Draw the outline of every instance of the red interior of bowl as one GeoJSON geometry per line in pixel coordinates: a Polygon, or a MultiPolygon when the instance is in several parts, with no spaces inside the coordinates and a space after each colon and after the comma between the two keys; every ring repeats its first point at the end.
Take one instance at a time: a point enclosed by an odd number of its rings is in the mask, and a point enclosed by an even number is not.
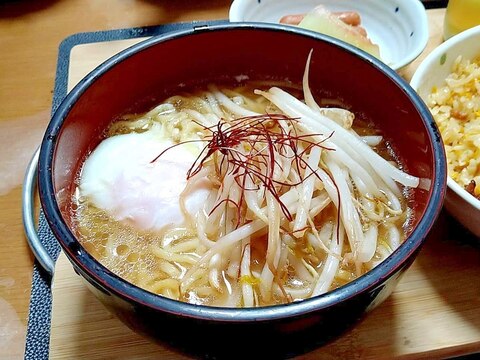
{"type": "MultiPolygon", "coordinates": [[[[252,79],[287,79],[295,83],[301,82],[308,53],[313,49],[310,71],[310,85],[316,95],[340,99],[355,112],[372,120],[390,142],[408,172],[414,175],[429,178],[434,177],[434,164],[431,139],[421,118],[420,113],[400,84],[393,80],[368,61],[334,44],[298,33],[269,29],[238,28],[219,31],[205,31],[164,40],[156,40],[139,51],[112,66],[98,77],[83,93],[66,117],[58,138],[54,161],[54,178],[57,197],[63,211],[68,210],[75,177],[86,155],[99,143],[108,124],[120,115],[132,111],[143,111],[166,96],[195,85],[232,79],[239,75],[247,75],[252,79]]],[[[431,192],[415,190],[411,201],[416,213],[415,222],[420,219],[431,192]]]]}

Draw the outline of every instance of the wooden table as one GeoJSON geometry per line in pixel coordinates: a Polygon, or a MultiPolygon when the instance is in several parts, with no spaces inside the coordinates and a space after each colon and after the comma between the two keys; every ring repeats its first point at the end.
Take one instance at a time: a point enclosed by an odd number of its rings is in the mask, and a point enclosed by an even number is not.
{"type": "MultiPolygon", "coordinates": [[[[128,1],[100,0],[73,0],[65,1],[48,0],[44,1],[14,1],[0,3],[0,215],[1,242],[0,251],[0,358],[23,358],[32,272],[33,258],[24,237],[21,216],[21,184],[27,163],[40,142],[49,119],[59,43],[69,35],[80,32],[163,24],[184,21],[222,19],[227,18],[230,1],[208,0],[163,1],[135,0],[128,1]]],[[[416,278],[427,290],[423,293],[417,294],[419,306],[425,306],[425,311],[440,311],[443,317],[436,319],[441,323],[450,323],[441,339],[423,334],[426,342],[436,342],[430,355],[434,357],[445,357],[480,351],[480,315],[478,311],[480,298],[480,248],[477,241],[444,212],[414,266],[425,276],[416,278]],[[448,339],[474,339],[453,342],[448,339]],[[449,333],[449,329],[456,329],[457,333],[449,333]],[[470,284],[474,289],[463,289],[470,284]],[[436,308],[429,309],[429,304],[436,308]]],[[[414,68],[427,52],[439,44],[443,10],[429,10],[431,39],[423,55],[401,73],[408,80],[411,76],[414,68]]],[[[375,346],[375,339],[370,339],[367,345],[375,346]]],[[[432,322],[432,327],[439,326],[432,322]]]]}

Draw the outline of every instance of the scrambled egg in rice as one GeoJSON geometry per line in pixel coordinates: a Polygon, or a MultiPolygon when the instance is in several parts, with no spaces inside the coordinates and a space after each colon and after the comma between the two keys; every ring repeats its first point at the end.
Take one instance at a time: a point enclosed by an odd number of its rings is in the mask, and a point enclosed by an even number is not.
{"type": "Polygon", "coordinates": [[[448,173],[450,177],[480,200],[480,58],[473,60],[463,59],[460,55],[453,64],[452,72],[446,79],[446,85],[439,88],[434,88],[428,98],[427,103],[440,130],[445,146],[448,164],[448,173]]]}

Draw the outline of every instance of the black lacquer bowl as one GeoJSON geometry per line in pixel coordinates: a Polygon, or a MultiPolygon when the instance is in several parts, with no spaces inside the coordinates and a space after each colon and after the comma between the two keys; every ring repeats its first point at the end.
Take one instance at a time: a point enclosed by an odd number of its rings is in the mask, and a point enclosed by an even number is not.
{"type": "Polygon", "coordinates": [[[277,25],[239,23],[207,27],[155,37],[133,46],[103,63],[79,83],[68,95],[51,120],[41,146],[38,175],[41,204],[53,233],[76,270],[99,299],[128,326],[139,333],[185,352],[201,357],[221,357],[232,358],[265,354],[270,358],[290,356],[308,351],[339,335],[387,297],[415,258],[441,209],[446,189],[446,167],[442,142],[428,110],[414,91],[392,69],[357,49],[331,38],[299,29],[277,25]],[[310,86],[316,94],[340,98],[356,112],[361,112],[370,118],[394,147],[402,162],[411,174],[431,180],[428,190],[414,189],[411,199],[415,220],[407,239],[388,259],[365,275],[347,285],[318,297],[285,305],[244,309],[207,307],[178,302],[152,294],[123,280],[104,267],[85,251],[70,228],[71,195],[74,188],[74,179],[86,154],[100,142],[104,130],[113,119],[126,112],[146,109],[156,100],[176,92],[180,84],[192,85],[230,79],[241,74],[254,79],[287,79],[300,84],[308,54],[312,48],[314,53],[310,69],[310,86]]]}

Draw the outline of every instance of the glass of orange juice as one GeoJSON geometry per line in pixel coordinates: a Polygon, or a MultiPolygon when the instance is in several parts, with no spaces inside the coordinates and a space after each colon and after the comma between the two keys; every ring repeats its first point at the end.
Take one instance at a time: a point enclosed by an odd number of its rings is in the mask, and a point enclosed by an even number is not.
{"type": "Polygon", "coordinates": [[[444,38],[445,40],[461,32],[462,31],[480,24],[480,0],[449,0],[446,11],[444,23],[444,38]]]}

